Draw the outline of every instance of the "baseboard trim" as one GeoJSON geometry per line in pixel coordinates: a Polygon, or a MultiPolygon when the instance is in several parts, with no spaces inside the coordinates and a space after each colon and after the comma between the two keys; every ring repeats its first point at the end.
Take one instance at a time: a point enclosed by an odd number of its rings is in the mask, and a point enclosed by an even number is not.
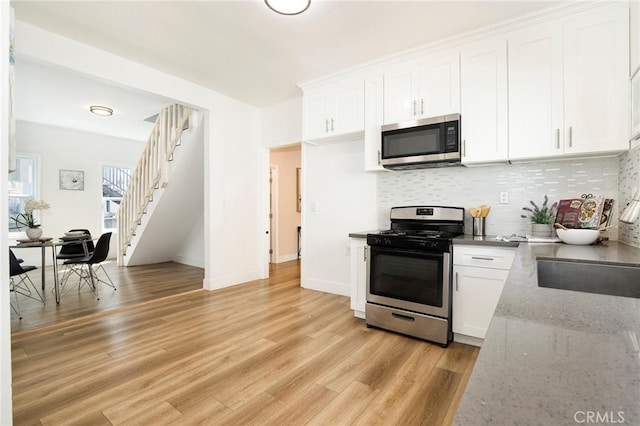
{"type": "Polygon", "coordinates": [[[474,346],[481,347],[484,340],[484,339],[479,338],[460,334],[454,333],[454,341],[465,344],[474,346]]]}
{"type": "Polygon", "coordinates": [[[276,259],[276,263],[281,263],[297,260],[297,253],[290,253],[292,254],[288,254],[280,256],[276,259]]]}
{"type": "Polygon", "coordinates": [[[339,295],[350,297],[350,285],[341,283],[310,279],[301,279],[301,287],[308,289],[339,295]]]}
{"type": "Polygon", "coordinates": [[[196,267],[203,268],[203,270],[205,266],[204,263],[204,259],[185,256],[176,256],[173,260],[174,262],[183,264],[196,267]]]}
{"type": "Polygon", "coordinates": [[[204,279],[204,288],[210,291],[248,282],[260,279],[260,271],[255,271],[253,272],[247,273],[215,278],[213,279],[204,279]]]}

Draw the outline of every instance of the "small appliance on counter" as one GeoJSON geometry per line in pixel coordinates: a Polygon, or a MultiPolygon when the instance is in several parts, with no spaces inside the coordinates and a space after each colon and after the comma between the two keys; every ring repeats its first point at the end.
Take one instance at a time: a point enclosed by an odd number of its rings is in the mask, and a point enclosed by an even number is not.
{"type": "Polygon", "coordinates": [[[390,214],[391,229],[367,234],[367,243],[370,248],[367,260],[367,288],[365,318],[367,326],[372,326],[439,343],[445,348],[453,337],[451,328],[452,238],[464,234],[464,208],[435,206],[392,207],[390,214]]]}

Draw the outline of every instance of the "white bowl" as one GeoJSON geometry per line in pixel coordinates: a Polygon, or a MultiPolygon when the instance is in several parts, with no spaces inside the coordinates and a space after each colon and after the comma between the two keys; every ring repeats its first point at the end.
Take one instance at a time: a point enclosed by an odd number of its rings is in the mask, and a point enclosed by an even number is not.
{"type": "Polygon", "coordinates": [[[596,241],[600,233],[599,229],[557,229],[557,234],[560,239],[565,243],[575,245],[587,245],[591,244],[596,241]]]}

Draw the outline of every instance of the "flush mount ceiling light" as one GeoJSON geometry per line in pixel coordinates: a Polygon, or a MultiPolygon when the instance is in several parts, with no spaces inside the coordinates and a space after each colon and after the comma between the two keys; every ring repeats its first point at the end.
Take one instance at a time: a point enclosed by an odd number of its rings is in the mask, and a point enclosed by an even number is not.
{"type": "Polygon", "coordinates": [[[89,106],[90,112],[91,112],[97,115],[104,116],[109,116],[113,115],[113,109],[103,106],[89,106]]]}
{"type": "Polygon", "coordinates": [[[276,12],[283,15],[296,15],[302,13],[308,9],[312,0],[265,0],[265,4],[271,9],[276,12]]]}

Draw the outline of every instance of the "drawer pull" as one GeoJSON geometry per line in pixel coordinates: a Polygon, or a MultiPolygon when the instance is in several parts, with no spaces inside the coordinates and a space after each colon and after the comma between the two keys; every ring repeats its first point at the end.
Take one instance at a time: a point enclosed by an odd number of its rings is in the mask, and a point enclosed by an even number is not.
{"type": "Polygon", "coordinates": [[[471,256],[471,259],[477,260],[481,260],[492,261],[496,259],[489,257],[471,256]]]}
{"type": "Polygon", "coordinates": [[[411,322],[415,321],[415,318],[408,316],[395,313],[392,313],[392,316],[395,318],[406,321],[411,322]]]}

